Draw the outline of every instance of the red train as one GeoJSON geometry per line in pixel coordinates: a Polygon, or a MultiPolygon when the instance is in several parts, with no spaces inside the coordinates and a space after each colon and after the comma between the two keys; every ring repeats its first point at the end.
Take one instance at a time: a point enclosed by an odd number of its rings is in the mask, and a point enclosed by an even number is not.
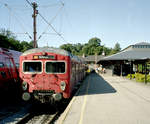
{"type": "Polygon", "coordinates": [[[85,64],[77,57],[64,50],[56,48],[35,48],[27,51],[23,53],[20,57],[20,78],[23,80],[22,85],[23,92],[22,96],[23,100],[27,101],[32,97],[37,100],[43,102],[41,103],[59,101],[64,98],[70,98],[71,95],[74,88],[76,84],[84,78],[85,74],[85,64]]]}
{"type": "Polygon", "coordinates": [[[17,81],[18,83],[19,75],[19,71],[18,73],[19,67],[19,57],[22,53],[17,51],[5,49],[6,48],[0,48],[0,88],[3,89],[8,89],[12,86],[16,84],[17,81]]]}

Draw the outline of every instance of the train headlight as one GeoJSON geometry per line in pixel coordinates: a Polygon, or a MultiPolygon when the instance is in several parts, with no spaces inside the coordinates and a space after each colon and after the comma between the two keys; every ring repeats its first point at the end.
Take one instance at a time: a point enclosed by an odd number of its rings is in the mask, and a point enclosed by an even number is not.
{"type": "Polygon", "coordinates": [[[60,88],[63,92],[66,88],[66,82],[62,81],[61,83],[60,81],[60,88]]]}
{"type": "Polygon", "coordinates": [[[25,92],[26,91],[28,86],[27,82],[24,81],[22,84],[22,88],[25,92]]]}
{"type": "Polygon", "coordinates": [[[22,99],[25,101],[28,101],[31,97],[31,96],[28,92],[24,92],[22,95],[22,99]]]}

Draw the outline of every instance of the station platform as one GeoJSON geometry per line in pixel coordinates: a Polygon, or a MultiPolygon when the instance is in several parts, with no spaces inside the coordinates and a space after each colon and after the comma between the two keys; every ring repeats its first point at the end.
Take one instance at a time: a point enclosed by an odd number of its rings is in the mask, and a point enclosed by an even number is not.
{"type": "Polygon", "coordinates": [[[150,124],[150,85],[141,84],[121,77],[116,76],[112,76],[107,74],[100,75],[96,73],[92,73],[88,76],[87,76],[80,88],[72,99],[68,106],[64,112],[61,116],[56,122],[56,124],[150,124]]]}

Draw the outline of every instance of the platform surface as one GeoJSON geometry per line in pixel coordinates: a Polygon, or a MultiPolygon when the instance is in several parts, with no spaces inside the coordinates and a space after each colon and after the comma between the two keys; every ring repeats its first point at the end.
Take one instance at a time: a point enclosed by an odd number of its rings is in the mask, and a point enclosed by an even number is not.
{"type": "Polygon", "coordinates": [[[150,124],[150,86],[149,84],[147,85],[128,80],[128,79],[116,76],[112,76],[107,74],[99,75],[95,73],[91,73],[85,80],[79,90],[78,94],[74,97],[65,111],[56,123],[57,124],[150,124]]]}

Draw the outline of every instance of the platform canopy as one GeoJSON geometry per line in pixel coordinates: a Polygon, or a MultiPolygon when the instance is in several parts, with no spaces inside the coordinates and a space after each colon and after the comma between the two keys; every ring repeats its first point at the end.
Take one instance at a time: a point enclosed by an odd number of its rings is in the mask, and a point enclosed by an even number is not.
{"type": "Polygon", "coordinates": [[[119,53],[108,56],[105,57],[100,60],[101,61],[108,61],[123,60],[133,61],[138,60],[149,60],[150,58],[150,43],[142,42],[140,43],[138,43],[134,45],[131,45],[126,48],[120,52],[119,53]]]}

